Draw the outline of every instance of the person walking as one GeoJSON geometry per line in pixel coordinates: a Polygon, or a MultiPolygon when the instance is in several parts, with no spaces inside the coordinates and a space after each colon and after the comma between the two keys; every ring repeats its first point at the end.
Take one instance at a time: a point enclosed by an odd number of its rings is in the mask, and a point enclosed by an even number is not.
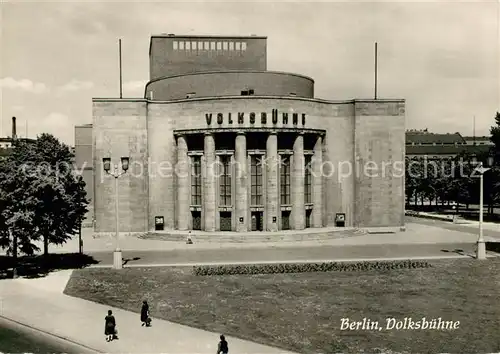
{"type": "Polygon", "coordinates": [[[116,322],[115,318],[112,314],[112,310],[108,310],[108,314],[105,318],[105,331],[106,341],[110,342],[111,341],[115,338],[116,334],[116,322]]]}
{"type": "Polygon", "coordinates": [[[141,312],[140,320],[141,320],[143,326],[149,327],[150,325],[151,320],[149,316],[149,306],[146,300],[144,300],[142,305],[141,312]]]}
{"type": "Polygon", "coordinates": [[[217,354],[228,354],[228,343],[225,339],[225,337],[224,335],[220,335],[220,341],[218,345],[217,354]]]}

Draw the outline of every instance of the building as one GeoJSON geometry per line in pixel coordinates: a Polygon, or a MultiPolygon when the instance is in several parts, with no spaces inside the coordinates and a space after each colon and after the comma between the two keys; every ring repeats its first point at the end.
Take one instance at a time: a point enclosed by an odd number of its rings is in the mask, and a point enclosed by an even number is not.
{"type": "Polygon", "coordinates": [[[430,132],[427,129],[423,130],[410,130],[406,132],[406,156],[410,158],[424,158],[437,160],[454,158],[458,155],[463,153],[474,154],[480,154],[488,152],[492,144],[488,137],[463,137],[459,132],[453,133],[439,134],[430,132]]]}
{"type": "Polygon", "coordinates": [[[36,141],[34,139],[18,137],[17,132],[16,117],[12,117],[12,132],[10,136],[2,137],[0,137],[0,159],[2,159],[9,155],[11,150],[13,146],[13,142],[16,140],[20,140],[28,142],[32,142],[36,141]]]}
{"type": "Polygon", "coordinates": [[[404,181],[401,164],[405,155],[405,101],[401,99],[377,99],[327,100],[314,97],[314,79],[298,74],[267,70],[267,38],[258,36],[184,36],[164,34],[152,36],[150,42],[150,79],[145,88],[144,99],[93,98],[93,125],[77,127],[76,154],[88,160],[92,146],[93,183],[90,179],[90,167],[85,179],[92,190],[96,232],[113,232],[115,228],[115,191],[119,202],[120,231],[129,232],[190,230],[238,232],[296,230],[342,225],[349,227],[400,227],[404,225],[404,181]],[[113,178],[104,173],[102,159],[110,157],[116,165],[122,156],[130,157],[130,168],[119,180],[116,192],[113,178]],[[366,173],[366,163],[372,172],[366,173]]]}

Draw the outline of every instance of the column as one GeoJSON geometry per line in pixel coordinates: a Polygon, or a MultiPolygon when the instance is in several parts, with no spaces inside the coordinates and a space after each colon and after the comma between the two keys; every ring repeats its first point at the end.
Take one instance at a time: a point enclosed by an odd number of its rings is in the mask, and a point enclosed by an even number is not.
{"type": "Polygon", "coordinates": [[[278,192],[278,172],[279,170],[277,145],[277,134],[273,132],[269,134],[266,144],[266,156],[265,163],[267,175],[266,188],[266,229],[269,231],[278,231],[278,214],[279,210],[278,205],[278,200],[279,196],[278,192]]]}
{"type": "Polygon", "coordinates": [[[236,137],[235,148],[235,191],[236,200],[235,201],[236,223],[236,232],[244,232],[248,231],[248,191],[247,184],[248,186],[247,165],[247,158],[246,137],[244,132],[238,132],[236,137]]]}
{"type": "Polygon", "coordinates": [[[215,181],[216,183],[215,172],[216,165],[215,144],[214,136],[210,133],[206,133],[204,139],[204,157],[205,163],[203,183],[204,183],[203,203],[204,219],[204,231],[215,231],[216,221],[216,188],[215,181]]]}
{"type": "Polygon", "coordinates": [[[177,140],[177,165],[175,170],[177,179],[177,216],[176,214],[178,230],[187,230],[189,225],[190,209],[190,193],[189,162],[187,141],[185,136],[179,136],[177,140]]]}
{"type": "Polygon", "coordinates": [[[314,154],[311,162],[312,164],[312,179],[311,183],[313,208],[311,216],[311,227],[323,227],[322,219],[323,197],[323,170],[322,172],[323,157],[322,150],[323,140],[321,136],[318,136],[314,148],[314,154]]]}
{"type": "Polygon", "coordinates": [[[293,147],[293,159],[291,175],[291,191],[292,213],[291,211],[292,223],[291,228],[297,230],[303,230],[305,227],[305,215],[304,192],[304,183],[305,176],[304,174],[305,170],[304,166],[305,162],[304,157],[304,149],[303,134],[299,133],[295,139],[293,147]]]}

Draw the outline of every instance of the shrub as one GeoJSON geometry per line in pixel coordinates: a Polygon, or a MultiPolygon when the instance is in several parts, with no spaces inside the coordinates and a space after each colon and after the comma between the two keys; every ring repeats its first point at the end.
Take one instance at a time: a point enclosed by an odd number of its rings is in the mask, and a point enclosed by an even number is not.
{"type": "Polygon", "coordinates": [[[251,274],[274,274],[293,273],[316,272],[342,272],[365,271],[370,271],[374,270],[385,271],[397,269],[406,269],[427,268],[432,266],[426,261],[401,260],[395,261],[371,261],[349,262],[335,262],[313,263],[289,263],[237,265],[201,266],[193,266],[193,273],[198,276],[222,275],[251,274]]]}

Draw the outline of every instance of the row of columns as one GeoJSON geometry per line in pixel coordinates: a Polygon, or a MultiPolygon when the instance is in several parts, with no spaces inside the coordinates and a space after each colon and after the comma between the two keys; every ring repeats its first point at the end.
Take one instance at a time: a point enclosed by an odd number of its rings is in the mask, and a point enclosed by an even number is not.
{"type": "MultiPolygon", "coordinates": [[[[278,138],[276,133],[272,132],[268,136],[266,143],[266,187],[265,202],[266,230],[271,231],[278,231],[280,193],[278,182],[279,174],[278,138]]],[[[247,146],[245,132],[238,132],[236,137],[235,148],[236,175],[234,177],[236,194],[234,210],[236,218],[236,232],[246,232],[249,228],[248,178],[247,163],[247,146]]],[[[204,139],[204,173],[202,173],[203,193],[202,199],[203,225],[204,231],[216,231],[216,199],[216,171],[214,171],[216,159],[214,135],[206,132],[204,139]]],[[[292,229],[300,230],[305,228],[304,163],[304,145],[303,134],[298,134],[293,145],[293,169],[291,173],[291,198],[292,205],[291,223],[292,229]]],[[[177,226],[179,230],[188,230],[190,217],[190,194],[191,182],[189,178],[183,176],[189,176],[189,160],[187,142],[185,136],[179,136],[177,142],[177,170],[180,177],[177,178],[177,226]]],[[[313,206],[311,220],[311,227],[322,227],[323,192],[322,187],[322,137],[318,136],[314,149],[314,153],[312,161],[312,198],[313,206]]]]}

